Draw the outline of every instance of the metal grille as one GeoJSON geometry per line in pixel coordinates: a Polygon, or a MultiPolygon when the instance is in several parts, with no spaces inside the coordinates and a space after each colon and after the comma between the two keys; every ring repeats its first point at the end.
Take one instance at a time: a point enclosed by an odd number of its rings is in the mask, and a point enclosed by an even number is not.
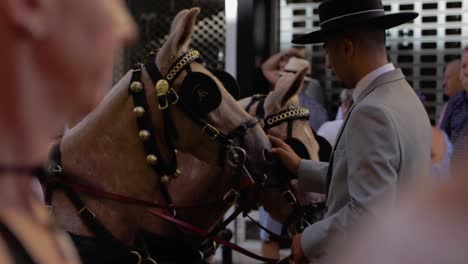
{"type": "Polygon", "coordinates": [[[117,64],[114,73],[115,79],[120,78],[124,72],[130,68],[135,63],[144,61],[149,53],[160,47],[167,39],[173,17],[181,10],[200,6],[201,12],[198,18],[195,32],[192,40],[191,47],[200,51],[203,60],[207,67],[219,69],[224,69],[225,25],[225,16],[224,1],[218,0],[174,0],[170,1],[166,0],[128,0],[128,6],[139,28],[140,38],[137,44],[125,51],[119,64],[117,64]]]}
{"type": "MultiPolygon", "coordinates": [[[[396,66],[402,68],[408,80],[415,90],[426,98],[425,106],[433,123],[441,112],[444,98],[443,91],[443,77],[445,64],[460,55],[464,46],[468,45],[468,0],[388,0],[383,2],[387,12],[410,11],[417,11],[420,15],[415,21],[387,31],[387,48],[390,59],[396,66]]],[[[291,46],[290,41],[293,37],[319,28],[318,6],[321,1],[315,0],[281,0],[280,48],[285,50],[291,46]]],[[[327,97],[332,104],[331,111],[336,111],[339,102],[338,95],[341,89],[335,78],[330,71],[325,70],[325,58],[320,46],[307,46],[311,53],[311,59],[317,78],[322,80],[327,92],[327,97]]]]}

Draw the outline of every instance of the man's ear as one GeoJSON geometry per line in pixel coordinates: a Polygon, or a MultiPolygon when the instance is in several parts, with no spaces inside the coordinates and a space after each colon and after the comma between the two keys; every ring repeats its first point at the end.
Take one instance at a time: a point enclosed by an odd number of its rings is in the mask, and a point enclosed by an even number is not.
{"type": "Polygon", "coordinates": [[[1,14],[6,20],[6,21],[13,29],[18,31],[26,36],[34,38],[39,38],[45,35],[47,30],[47,13],[48,9],[52,4],[50,0],[0,0],[0,6],[1,14]]]}
{"type": "Polygon", "coordinates": [[[350,38],[344,38],[343,43],[343,49],[344,55],[348,58],[352,57],[354,54],[355,50],[355,46],[352,39],[350,38]]]}

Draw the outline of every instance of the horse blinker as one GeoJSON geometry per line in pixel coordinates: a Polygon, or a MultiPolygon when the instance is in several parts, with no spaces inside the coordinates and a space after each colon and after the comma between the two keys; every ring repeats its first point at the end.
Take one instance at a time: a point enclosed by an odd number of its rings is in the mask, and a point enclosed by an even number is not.
{"type": "Polygon", "coordinates": [[[221,103],[222,97],[221,93],[215,81],[208,76],[202,73],[198,72],[190,72],[186,77],[179,92],[179,94],[182,104],[186,111],[193,112],[198,116],[203,117],[217,108],[218,108],[221,103]]]}

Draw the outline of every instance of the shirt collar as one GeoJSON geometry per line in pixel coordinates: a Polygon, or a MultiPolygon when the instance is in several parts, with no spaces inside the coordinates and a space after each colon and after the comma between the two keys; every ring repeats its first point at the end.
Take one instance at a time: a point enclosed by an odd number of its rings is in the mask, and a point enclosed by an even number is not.
{"type": "Polygon", "coordinates": [[[369,73],[358,82],[353,92],[353,99],[356,103],[359,96],[363,91],[365,89],[376,79],[380,76],[388,72],[395,70],[395,68],[393,64],[392,63],[388,63],[376,69],[369,73]]]}

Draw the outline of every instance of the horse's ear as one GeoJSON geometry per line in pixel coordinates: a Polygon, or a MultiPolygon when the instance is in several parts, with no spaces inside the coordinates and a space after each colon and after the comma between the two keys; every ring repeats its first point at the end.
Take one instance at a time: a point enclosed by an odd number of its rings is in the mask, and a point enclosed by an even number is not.
{"type": "Polygon", "coordinates": [[[180,54],[180,53],[188,50],[190,41],[195,29],[195,22],[197,17],[200,12],[200,8],[191,8],[193,9],[180,11],[174,18],[172,23],[171,28],[168,39],[161,48],[158,53],[157,60],[157,64],[161,71],[164,72],[169,69],[168,68],[180,54]]]}
{"type": "Polygon", "coordinates": [[[185,9],[181,11],[173,18],[173,20],[171,24],[171,28],[169,34],[171,35],[175,33],[179,23],[181,19],[181,18],[185,16],[189,10],[187,9],[185,9]]]}
{"type": "Polygon", "coordinates": [[[187,50],[192,36],[194,32],[195,28],[195,23],[198,16],[200,12],[200,8],[192,8],[180,16],[175,22],[172,26],[171,31],[171,38],[173,53],[177,53],[181,50],[187,50]]]}
{"type": "Polygon", "coordinates": [[[303,87],[304,81],[304,79],[309,69],[308,65],[302,69],[295,74],[293,81],[289,88],[285,94],[282,99],[281,104],[282,107],[286,105],[286,104],[291,98],[299,93],[303,87]]]}
{"type": "Polygon", "coordinates": [[[285,106],[289,100],[300,92],[303,86],[303,82],[306,74],[308,70],[308,65],[295,74],[287,73],[283,74],[283,75],[277,82],[273,91],[269,95],[266,100],[265,105],[268,109],[278,110],[285,106]]]}

